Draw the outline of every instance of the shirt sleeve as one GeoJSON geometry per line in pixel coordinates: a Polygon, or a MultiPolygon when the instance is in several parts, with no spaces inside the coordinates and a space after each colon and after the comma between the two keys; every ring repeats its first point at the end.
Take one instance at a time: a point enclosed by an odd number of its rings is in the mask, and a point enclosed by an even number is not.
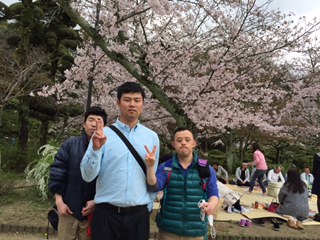
{"type": "Polygon", "coordinates": [[[272,176],[274,172],[275,171],[271,170],[268,172],[267,180],[268,178],[268,181],[272,182],[273,180],[272,181],[272,176]]]}
{"type": "Polygon", "coordinates": [[[228,172],[226,170],[226,168],[225,170],[222,166],[221,169],[224,175],[226,180],[228,180],[228,172]]]}
{"type": "Polygon", "coordinates": [[[159,166],[157,169],[156,175],[157,181],[157,185],[158,187],[157,191],[162,191],[166,186],[166,181],[167,179],[166,174],[164,169],[165,167],[165,162],[160,165],[159,166]]]}
{"type": "Polygon", "coordinates": [[[246,176],[245,181],[251,182],[250,181],[250,173],[249,169],[246,169],[246,176]]]}
{"type": "Polygon", "coordinates": [[[89,145],[86,152],[83,157],[80,166],[81,174],[84,181],[89,182],[93,181],[98,175],[100,168],[101,164],[101,160],[103,156],[103,150],[105,145],[100,149],[96,151],[93,150],[92,141],[90,141],[89,145]]]}
{"type": "Polygon", "coordinates": [[[282,183],[286,182],[285,181],[285,180],[282,173],[280,172],[279,176],[282,183]]]}
{"type": "Polygon", "coordinates": [[[211,166],[209,166],[210,172],[210,177],[208,178],[207,187],[207,195],[208,199],[213,196],[217,196],[215,197],[219,198],[219,192],[217,184],[217,179],[216,174],[214,170],[211,166]]]}
{"type": "Polygon", "coordinates": [[[256,150],[253,155],[254,164],[257,166],[258,164],[259,166],[259,163],[263,161],[262,157],[262,153],[260,151],[256,150]]]}
{"type": "Polygon", "coordinates": [[[237,168],[235,173],[236,179],[241,181],[241,177],[240,179],[241,175],[240,177],[241,173],[241,172],[240,168],[237,168]]]}

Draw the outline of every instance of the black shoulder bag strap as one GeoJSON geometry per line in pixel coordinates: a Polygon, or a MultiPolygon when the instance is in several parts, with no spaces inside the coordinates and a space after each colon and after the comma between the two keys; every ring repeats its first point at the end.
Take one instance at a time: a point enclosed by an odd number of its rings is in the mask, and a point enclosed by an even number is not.
{"type": "Polygon", "coordinates": [[[141,157],[132,145],[119,129],[113,125],[108,126],[119,136],[126,145],[132,154],[133,155],[140,166],[145,174],[146,176],[146,168],[145,164],[142,159],[141,157]]]}

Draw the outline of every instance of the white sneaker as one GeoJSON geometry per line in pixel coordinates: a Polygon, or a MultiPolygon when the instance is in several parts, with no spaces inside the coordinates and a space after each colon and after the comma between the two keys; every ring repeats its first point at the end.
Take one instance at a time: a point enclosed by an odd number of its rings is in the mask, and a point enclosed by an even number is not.
{"type": "Polygon", "coordinates": [[[227,212],[230,213],[232,213],[232,206],[228,206],[227,208],[227,212]]]}
{"type": "Polygon", "coordinates": [[[241,207],[241,212],[246,213],[246,212],[250,212],[250,210],[245,208],[242,206],[241,207]]]}
{"type": "Polygon", "coordinates": [[[235,213],[241,213],[238,209],[234,208],[233,211],[235,213]]]}

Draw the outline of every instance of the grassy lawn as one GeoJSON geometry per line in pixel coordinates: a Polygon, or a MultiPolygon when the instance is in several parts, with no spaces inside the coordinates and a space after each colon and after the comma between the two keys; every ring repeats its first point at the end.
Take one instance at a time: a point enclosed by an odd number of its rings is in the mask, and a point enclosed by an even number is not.
{"type": "MultiPolygon", "coordinates": [[[[38,191],[34,185],[26,186],[23,176],[14,177],[10,176],[7,176],[5,181],[0,181],[0,224],[24,226],[47,227],[47,213],[53,204],[53,198],[43,202],[38,191]]],[[[235,237],[230,239],[251,239],[263,239],[267,236],[271,239],[319,239],[319,226],[305,226],[304,230],[300,231],[287,227],[286,223],[283,224],[280,231],[274,231],[273,226],[269,221],[263,226],[255,225],[251,228],[241,228],[237,222],[215,222],[215,226],[218,234],[218,239],[222,239],[226,235],[231,235],[235,237]]],[[[0,239],[16,240],[25,239],[34,239],[24,235],[24,233],[0,233],[0,239]]],[[[157,232],[157,228],[154,220],[157,210],[155,208],[151,216],[151,232],[157,232]]],[[[44,235],[38,234],[36,239],[44,235]]],[[[0,180],[4,179],[0,176],[0,180]]]]}
{"type": "Polygon", "coordinates": [[[23,175],[7,175],[5,180],[3,175],[1,178],[0,187],[0,224],[8,224],[24,226],[46,226],[47,222],[47,213],[53,203],[53,199],[48,200],[46,201],[42,200],[36,187],[31,183],[25,183],[23,175]]]}

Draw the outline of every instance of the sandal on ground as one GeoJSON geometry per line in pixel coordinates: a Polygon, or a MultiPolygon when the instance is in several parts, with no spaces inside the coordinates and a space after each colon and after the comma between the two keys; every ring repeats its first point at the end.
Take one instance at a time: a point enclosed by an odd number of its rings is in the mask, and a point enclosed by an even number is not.
{"type": "Polygon", "coordinates": [[[296,225],[295,221],[294,221],[291,219],[289,219],[287,223],[288,226],[294,229],[298,229],[297,225],[296,225]]]}

